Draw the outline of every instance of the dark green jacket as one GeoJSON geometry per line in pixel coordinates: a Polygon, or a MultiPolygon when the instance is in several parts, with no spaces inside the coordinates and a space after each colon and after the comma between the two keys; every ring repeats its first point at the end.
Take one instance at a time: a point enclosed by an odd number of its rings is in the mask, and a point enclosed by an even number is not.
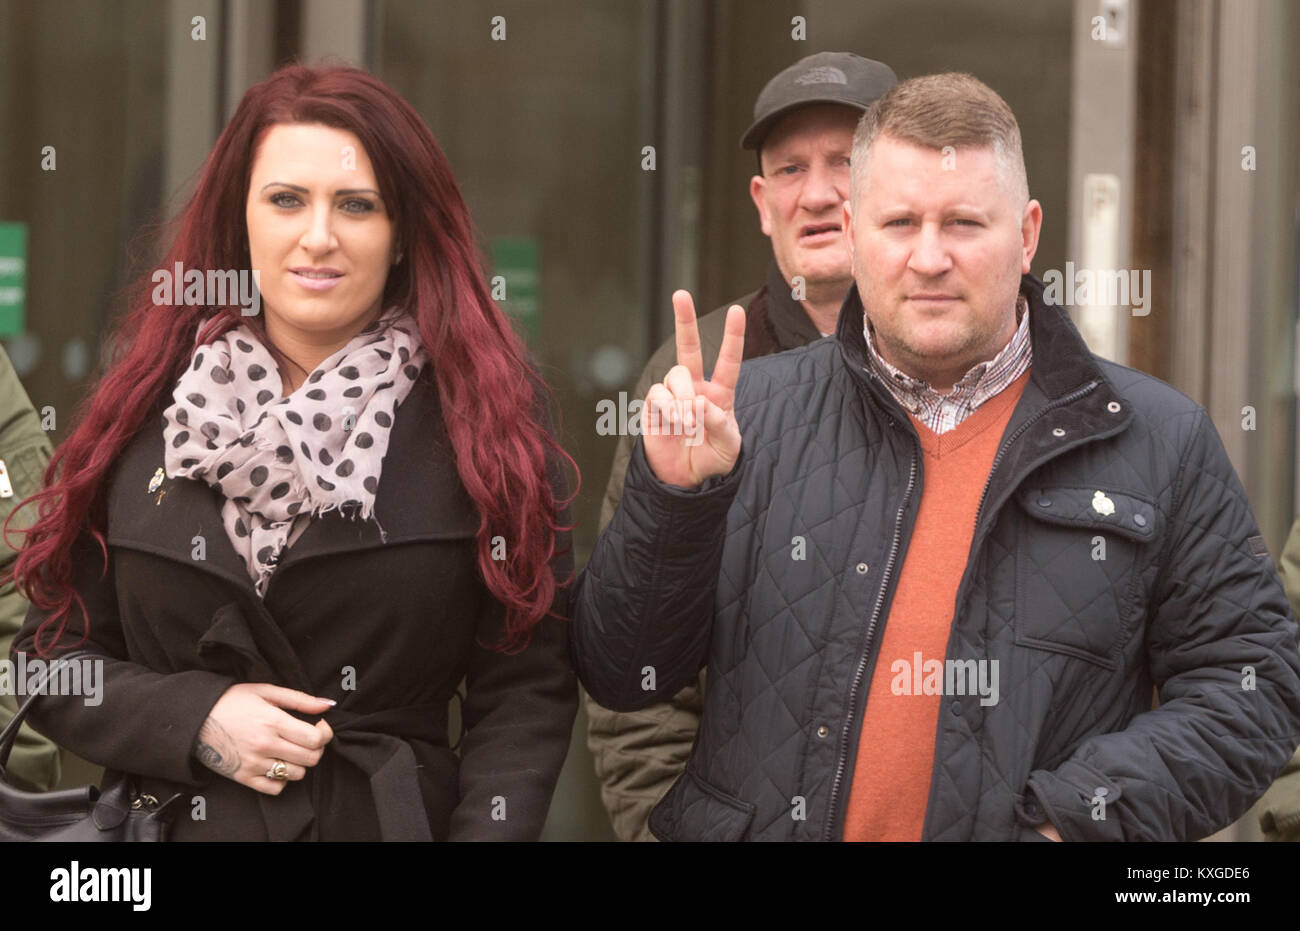
{"type": "MultiPolygon", "coordinates": [[[[1268,840],[1300,841],[1300,750],[1296,751],[1258,805],[1260,826],[1268,840]]],[[[1287,596],[1294,612],[1300,617],[1300,520],[1296,520],[1291,530],[1279,561],[1279,570],[1287,596]]]]}
{"type": "MultiPolygon", "coordinates": [[[[16,504],[40,489],[43,472],[51,454],[51,445],[38,417],[6,353],[0,347],[0,458],[5,478],[0,478],[0,524],[9,517],[16,504]]],[[[56,745],[24,725],[11,754],[7,775],[10,783],[29,790],[49,790],[58,782],[60,775],[59,751],[56,745]]],[[[0,658],[8,658],[11,641],[21,626],[29,604],[10,582],[0,587],[0,658]]],[[[30,506],[21,511],[10,525],[11,536],[6,540],[0,533],[0,573],[11,572],[16,553],[14,546],[21,546],[21,534],[16,532],[31,524],[36,507],[30,506]]],[[[8,724],[17,708],[18,698],[10,694],[0,694],[0,729],[8,724]]]]}

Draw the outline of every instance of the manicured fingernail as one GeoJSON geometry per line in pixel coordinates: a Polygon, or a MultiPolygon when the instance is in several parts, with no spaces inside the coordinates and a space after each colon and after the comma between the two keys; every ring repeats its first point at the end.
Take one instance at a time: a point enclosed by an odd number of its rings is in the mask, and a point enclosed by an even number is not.
{"type": "Polygon", "coordinates": [[[317,697],[317,700],[324,702],[332,706],[336,705],[337,701],[326,698],[321,697],[317,697]]]}

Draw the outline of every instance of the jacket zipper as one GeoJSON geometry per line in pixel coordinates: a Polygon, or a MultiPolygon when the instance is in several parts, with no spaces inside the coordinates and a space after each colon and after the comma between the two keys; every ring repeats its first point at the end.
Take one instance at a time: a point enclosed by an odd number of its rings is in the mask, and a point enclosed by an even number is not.
{"type": "MultiPolygon", "coordinates": [[[[1001,444],[991,465],[985,485],[982,491],[974,525],[975,529],[967,565],[959,589],[955,605],[961,605],[964,600],[967,580],[966,574],[980,544],[980,522],[988,491],[997,468],[1005,453],[1017,439],[1035,423],[1049,412],[1085,396],[1097,388],[1099,382],[1095,380],[1043,407],[1028,418],[1001,444]]],[[[932,778],[926,806],[926,815],[923,821],[922,839],[925,839],[925,830],[934,799],[936,784],[932,778]]],[[[939,749],[936,735],[935,759],[939,759],[939,749]]]]}
{"type": "Polygon", "coordinates": [[[902,522],[914,488],[916,475],[916,449],[913,443],[908,483],[903,499],[897,512],[892,543],[883,574],[881,586],[871,615],[863,649],[849,695],[848,711],[841,731],[838,761],[829,799],[828,816],[824,832],[824,840],[831,841],[836,820],[836,805],[847,762],[848,750],[851,742],[849,736],[856,707],[856,697],[861,686],[870,652],[874,634],[888,589],[901,541],[902,522]]]}
{"type": "MultiPolygon", "coordinates": [[[[914,488],[916,471],[916,451],[913,447],[908,484],[896,518],[894,534],[880,590],[870,619],[865,642],[850,692],[848,711],[841,733],[840,750],[828,805],[828,816],[823,836],[826,841],[832,840],[837,817],[836,806],[846,766],[849,744],[848,736],[853,722],[857,694],[860,689],[876,628],[900,545],[902,520],[914,488]]],[[[978,529],[989,487],[996,469],[1008,449],[1031,426],[1050,411],[1073,402],[1095,390],[1099,382],[1093,381],[1045,406],[1025,421],[999,448],[992,463],[982,492],[974,526],[978,529]]]]}

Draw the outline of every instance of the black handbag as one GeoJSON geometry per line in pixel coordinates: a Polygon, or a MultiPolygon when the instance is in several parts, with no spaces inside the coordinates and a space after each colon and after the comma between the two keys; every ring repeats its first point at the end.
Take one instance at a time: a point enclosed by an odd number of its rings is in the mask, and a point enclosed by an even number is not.
{"type": "Polygon", "coordinates": [[[154,796],[137,792],[129,774],[106,772],[102,790],[93,786],[43,792],[29,792],[10,785],[4,779],[11,750],[23,720],[39,693],[33,693],[24,700],[18,711],[0,735],[0,842],[23,841],[81,842],[88,841],[166,841],[169,832],[172,807],[183,796],[178,792],[161,805],[154,796]]]}

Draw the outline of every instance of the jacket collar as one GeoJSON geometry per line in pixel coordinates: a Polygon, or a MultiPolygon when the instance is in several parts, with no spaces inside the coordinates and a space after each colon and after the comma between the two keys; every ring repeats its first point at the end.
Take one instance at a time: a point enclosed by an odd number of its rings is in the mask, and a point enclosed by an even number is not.
{"type": "MultiPolygon", "coordinates": [[[[1048,305],[1043,298],[1044,284],[1032,275],[1022,275],[1020,292],[1029,301],[1030,327],[1033,356],[1030,383],[1037,389],[1034,393],[1049,402],[1059,400],[1094,382],[1104,389],[1098,394],[1103,408],[1118,395],[1064,309],[1057,305],[1048,305]]],[[[902,409],[875,376],[868,373],[868,352],[863,331],[864,309],[855,284],[847,295],[838,320],[836,336],[844,359],[851,373],[868,387],[878,402],[898,418],[906,419],[902,409]]],[[[1105,428],[1115,423],[1112,417],[1103,419],[1105,428]]]]}
{"type": "Polygon", "coordinates": [[[801,347],[823,337],[799,301],[794,300],[790,284],[786,281],[774,259],[769,264],[765,284],[767,312],[779,350],[787,350],[801,347]]]}
{"type": "MultiPolygon", "coordinates": [[[[986,522],[1029,474],[1050,460],[1084,444],[1118,434],[1132,422],[1132,408],[1106,376],[1063,308],[1044,302],[1044,284],[1033,276],[1023,275],[1020,289],[1029,301],[1030,324],[1034,355],[1030,378],[1011,417],[987,484],[980,512],[986,522]]],[[[847,370],[876,406],[914,435],[912,423],[877,374],[868,368],[863,327],[863,308],[856,287],[851,289],[840,314],[836,335],[847,370]]]]}
{"type": "MultiPolygon", "coordinates": [[[[311,519],[307,529],[287,550],[271,581],[272,588],[292,565],[318,556],[419,540],[454,539],[476,536],[479,522],[476,510],[459,479],[428,365],[397,412],[376,495],[374,520],[349,520],[335,511],[311,519]]],[[[152,477],[165,460],[161,407],[128,445],[111,479],[108,497],[108,544],[143,551],[202,568],[252,594],[252,581],[243,562],[229,542],[221,518],[222,496],[202,481],[168,478],[152,493],[148,491],[152,477]],[[200,542],[195,537],[201,535],[204,559],[194,558],[200,542]]]]}

